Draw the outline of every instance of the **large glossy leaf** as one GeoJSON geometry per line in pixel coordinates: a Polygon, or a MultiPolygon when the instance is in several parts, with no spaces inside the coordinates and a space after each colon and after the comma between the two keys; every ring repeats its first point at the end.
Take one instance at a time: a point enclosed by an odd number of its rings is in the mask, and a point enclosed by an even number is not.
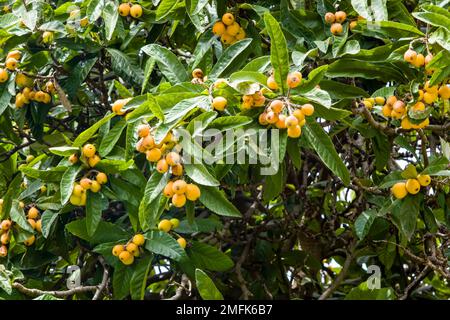
{"type": "Polygon", "coordinates": [[[190,164],[185,164],[184,168],[186,172],[187,175],[195,182],[202,185],[209,186],[218,186],[221,184],[217,180],[207,169],[203,164],[199,163],[194,163],[190,164]]]}
{"type": "Polygon", "coordinates": [[[101,220],[102,216],[102,212],[107,208],[109,203],[107,198],[103,194],[99,192],[95,193],[89,191],[87,195],[86,212],[86,227],[88,236],[92,237],[95,233],[101,220]]]}
{"type": "Polygon", "coordinates": [[[168,234],[164,232],[160,231],[150,231],[145,234],[146,241],[145,244],[145,248],[155,254],[158,254],[172,259],[176,261],[180,261],[186,258],[186,254],[183,248],[179,245],[177,241],[168,234]]]}
{"type": "Polygon", "coordinates": [[[126,127],[127,123],[125,119],[120,119],[114,126],[108,133],[108,134],[104,136],[102,140],[98,151],[101,157],[103,157],[109,154],[116,144],[120,137],[123,131],[126,127]]]}
{"type": "Polygon", "coordinates": [[[98,129],[106,123],[112,118],[116,115],[112,113],[111,113],[98,121],[80,134],[78,136],[74,141],[72,145],[74,147],[80,147],[84,145],[98,130],[98,129]]]}
{"type": "Polygon", "coordinates": [[[303,127],[305,136],[309,143],[315,150],[321,159],[328,168],[340,178],[345,185],[348,185],[350,182],[350,174],[347,168],[337,152],[331,140],[327,134],[319,124],[315,122],[309,122],[303,127]]]}
{"type": "Polygon", "coordinates": [[[222,191],[220,191],[217,187],[213,187],[203,186],[200,185],[201,194],[200,201],[209,209],[219,215],[233,217],[241,217],[241,214],[231,202],[227,198],[222,191]]]}
{"type": "Polygon", "coordinates": [[[265,25],[270,37],[271,41],[271,50],[270,59],[274,72],[275,79],[281,89],[282,93],[285,93],[287,90],[287,85],[286,81],[289,70],[289,56],[285,37],[277,20],[268,12],[264,14],[264,19],[265,25]]]}
{"type": "Polygon", "coordinates": [[[252,41],[251,39],[244,39],[235,43],[226,49],[222,54],[208,75],[209,78],[212,79],[218,78],[225,75],[228,68],[233,65],[235,66],[237,60],[244,50],[249,46],[252,41]]]}
{"type": "Polygon", "coordinates": [[[166,48],[161,46],[157,44],[150,44],[141,48],[142,51],[157,61],[158,66],[160,70],[164,75],[170,83],[174,84],[188,80],[188,75],[184,67],[178,59],[176,55],[166,48]]]}
{"type": "Polygon", "coordinates": [[[107,48],[108,53],[111,58],[111,65],[114,72],[119,76],[125,80],[139,86],[142,84],[144,78],[143,76],[143,72],[135,63],[129,56],[120,51],[116,49],[111,48],[107,48]]]}
{"type": "Polygon", "coordinates": [[[63,205],[64,205],[68,202],[73,190],[75,181],[78,174],[81,171],[82,167],[78,164],[77,164],[67,168],[63,175],[60,183],[61,203],[63,205]]]}
{"type": "Polygon", "coordinates": [[[196,269],[195,273],[197,290],[198,288],[199,292],[199,293],[203,300],[223,300],[223,296],[222,295],[213,282],[210,277],[208,277],[206,273],[200,269],[196,269]]]}
{"type": "Polygon", "coordinates": [[[193,242],[191,246],[188,251],[189,256],[196,267],[206,270],[217,271],[224,271],[228,270],[232,268],[234,264],[232,260],[225,254],[219,250],[215,247],[204,243],[198,242],[193,242]]]}

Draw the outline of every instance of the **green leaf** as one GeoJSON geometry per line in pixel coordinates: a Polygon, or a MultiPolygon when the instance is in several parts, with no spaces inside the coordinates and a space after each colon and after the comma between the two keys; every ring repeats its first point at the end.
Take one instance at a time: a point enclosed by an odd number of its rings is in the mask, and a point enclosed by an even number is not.
{"type": "Polygon", "coordinates": [[[270,65],[270,56],[262,56],[256,58],[252,60],[246,65],[242,68],[241,72],[265,72],[268,68],[270,65]]]}
{"type": "Polygon", "coordinates": [[[307,92],[315,88],[323,78],[328,68],[328,65],[323,65],[311,71],[308,75],[308,80],[303,80],[298,89],[301,92],[307,92]]]}
{"type": "Polygon", "coordinates": [[[201,194],[200,201],[209,209],[217,214],[222,216],[237,217],[241,217],[241,214],[233,204],[228,200],[223,191],[220,190],[216,187],[212,187],[204,186],[200,185],[201,194]]]}
{"type": "Polygon", "coordinates": [[[130,281],[130,288],[131,296],[133,300],[144,300],[145,291],[147,282],[147,279],[152,267],[152,256],[146,256],[138,261],[130,281]]]}
{"type": "Polygon", "coordinates": [[[25,174],[27,176],[31,178],[39,179],[43,181],[50,182],[60,182],[63,175],[67,168],[68,167],[62,166],[60,166],[45,170],[40,170],[30,167],[26,166],[24,167],[20,167],[19,170],[25,174]]]}
{"type": "Polygon", "coordinates": [[[286,40],[284,35],[279,24],[276,20],[269,12],[264,13],[264,19],[265,25],[271,41],[270,53],[270,58],[271,62],[274,72],[275,79],[281,90],[284,95],[287,91],[287,85],[286,81],[289,71],[289,57],[286,40]]]}
{"type": "Polygon", "coordinates": [[[170,258],[176,261],[180,261],[186,258],[186,254],[184,250],[175,239],[168,234],[164,232],[160,231],[150,231],[145,234],[146,241],[145,244],[145,248],[150,251],[156,254],[162,255],[166,257],[170,258]]]}
{"type": "Polygon", "coordinates": [[[104,136],[102,140],[98,151],[101,157],[104,157],[109,154],[116,144],[120,137],[124,129],[126,128],[127,124],[126,120],[122,118],[122,119],[118,121],[110,131],[104,136]]]}
{"type": "Polygon", "coordinates": [[[374,221],[377,216],[377,214],[376,210],[372,209],[365,211],[361,213],[355,221],[354,226],[356,234],[360,240],[362,240],[367,236],[374,221]]]}
{"type": "Polygon", "coordinates": [[[185,171],[188,176],[195,182],[202,185],[209,186],[218,186],[221,184],[217,180],[207,169],[203,164],[199,163],[194,163],[190,164],[186,163],[184,166],[185,171]]]}
{"type": "Polygon", "coordinates": [[[111,59],[111,66],[114,72],[119,76],[125,80],[139,87],[142,83],[144,78],[143,76],[143,72],[135,63],[131,58],[119,50],[111,48],[106,49],[111,59]]]}
{"type": "Polygon", "coordinates": [[[64,157],[67,157],[75,153],[77,153],[81,150],[78,147],[64,146],[60,147],[53,147],[49,148],[49,151],[54,154],[64,157]]]}
{"type": "Polygon", "coordinates": [[[48,210],[44,211],[44,212],[41,217],[42,229],[42,234],[44,238],[48,238],[49,235],[53,225],[57,220],[58,216],[59,216],[58,213],[54,213],[53,211],[48,210]]]}
{"type": "Polygon", "coordinates": [[[172,9],[174,9],[178,2],[178,0],[162,0],[156,10],[156,21],[157,21],[161,20],[167,16],[171,13],[172,9]]]}
{"type": "Polygon", "coordinates": [[[191,246],[188,250],[188,254],[195,266],[202,269],[207,270],[223,272],[229,270],[233,268],[234,264],[230,257],[229,257],[215,247],[201,242],[194,241],[191,246]]]}
{"type": "Polygon", "coordinates": [[[331,140],[327,134],[320,125],[316,122],[308,122],[303,128],[304,130],[304,134],[309,143],[315,150],[321,159],[328,168],[341,179],[344,184],[347,185],[350,183],[350,175],[348,170],[339,155],[336,151],[333,144],[331,140]]]}
{"type": "Polygon", "coordinates": [[[140,223],[143,230],[147,230],[156,223],[159,216],[159,211],[154,209],[159,204],[159,200],[162,192],[167,183],[169,178],[167,174],[164,175],[156,171],[154,171],[148,181],[145,188],[144,194],[141,201],[139,205],[139,210],[138,214],[140,223]]]}
{"type": "Polygon", "coordinates": [[[28,222],[24,212],[22,208],[20,208],[19,203],[18,201],[14,200],[12,204],[11,210],[10,213],[11,220],[21,227],[24,230],[29,232],[34,233],[34,231],[30,224],[28,222]]]}
{"type": "Polygon", "coordinates": [[[165,119],[166,123],[170,123],[176,120],[181,120],[188,113],[192,110],[197,107],[202,109],[207,110],[211,108],[209,98],[210,97],[202,95],[202,96],[195,97],[183,100],[178,103],[170,109],[165,113],[165,119]]]}
{"type": "Polygon", "coordinates": [[[86,218],[75,220],[69,223],[65,226],[67,230],[75,236],[87,241],[93,244],[98,244],[108,242],[115,242],[130,238],[130,234],[126,232],[117,225],[109,222],[101,221],[99,223],[96,231],[93,236],[89,236],[87,230],[86,225],[87,227],[86,218]]]}
{"type": "Polygon", "coordinates": [[[123,264],[119,262],[114,269],[113,279],[112,284],[113,282],[113,290],[114,298],[118,300],[122,300],[130,294],[130,286],[133,275],[134,268],[123,264]]]}
{"type": "Polygon", "coordinates": [[[226,49],[222,54],[218,60],[209,73],[208,76],[209,79],[214,79],[218,78],[222,76],[226,76],[227,74],[226,72],[229,67],[236,64],[242,52],[249,46],[253,39],[244,39],[235,43],[226,49]]]}
{"type": "Polygon", "coordinates": [[[276,197],[283,191],[285,184],[285,173],[284,166],[281,166],[277,172],[276,174],[266,176],[264,182],[263,197],[264,202],[268,202],[276,197]]]}
{"type": "Polygon", "coordinates": [[[222,295],[215,285],[211,278],[207,276],[205,272],[200,269],[196,269],[195,271],[196,285],[200,295],[201,296],[203,300],[223,300],[223,296],[222,295]]]}
{"type": "Polygon", "coordinates": [[[404,170],[402,171],[401,176],[405,179],[414,179],[416,178],[418,174],[416,168],[413,164],[408,164],[404,170]]]}
{"type": "Polygon", "coordinates": [[[340,77],[345,77],[354,78],[358,77],[368,79],[377,79],[383,81],[390,79],[398,81],[403,82],[404,78],[404,75],[395,69],[390,66],[362,61],[355,60],[346,58],[343,58],[336,61],[329,65],[326,75],[333,78],[340,77]]]}
{"type": "Polygon", "coordinates": [[[113,113],[109,113],[111,114],[107,115],[94,124],[89,128],[84,131],[80,134],[78,136],[74,141],[72,145],[74,147],[80,147],[84,145],[98,130],[101,126],[108,122],[109,120],[115,116],[115,114],[113,113]]]}
{"type": "Polygon", "coordinates": [[[267,77],[263,74],[259,72],[245,71],[234,72],[230,77],[230,82],[244,82],[248,81],[260,83],[265,85],[267,81],[267,77]]]}
{"type": "Polygon", "coordinates": [[[107,199],[103,194],[99,192],[95,193],[89,191],[87,195],[86,210],[86,226],[88,237],[92,237],[95,233],[101,220],[103,210],[107,209],[109,203],[107,199]]]}
{"type": "Polygon", "coordinates": [[[4,269],[3,269],[1,270],[0,271],[0,288],[4,290],[8,295],[11,295],[12,293],[12,288],[11,283],[9,277],[4,269]]]}
{"type": "Polygon", "coordinates": [[[239,127],[243,127],[243,126],[252,122],[254,120],[250,117],[244,116],[222,116],[212,121],[208,128],[217,129],[221,131],[224,131],[239,127]]]}
{"type": "Polygon", "coordinates": [[[410,240],[414,233],[416,226],[416,221],[419,213],[420,207],[419,208],[420,200],[419,194],[415,196],[409,195],[402,200],[401,205],[393,208],[392,212],[393,218],[395,218],[396,223],[402,233],[410,240]]]}
{"type": "Polygon", "coordinates": [[[185,68],[178,59],[176,55],[166,48],[161,46],[157,44],[148,44],[140,49],[149,56],[156,60],[157,63],[160,70],[171,84],[176,84],[182,82],[188,81],[189,77],[185,68]]]}
{"type": "Polygon", "coordinates": [[[62,177],[60,184],[61,202],[62,205],[65,205],[69,200],[72,194],[77,175],[81,171],[82,167],[78,164],[76,164],[67,168],[67,169],[62,177]]]}
{"type": "Polygon", "coordinates": [[[105,24],[105,28],[106,38],[108,41],[111,40],[118,21],[119,16],[118,11],[118,5],[116,2],[112,1],[106,1],[106,4],[102,12],[102,16],[105,24]]]}
{"type": "Polygon", "coordinates": [[[105,1],[103,0],[90,0],[87,6],[86,10],[86,14],[90,23],[93,23],[101,16],[103,8],[105,5],[105,1]]]}
{"type": "Polygon", "coordinates": [[[415,18],[431,25],[439,27],[443,27],[449,30],[450,22],[450,17],[448,17],[448,14],[443,14],[436,12],[413,12],[412,14],[415,18]]]}

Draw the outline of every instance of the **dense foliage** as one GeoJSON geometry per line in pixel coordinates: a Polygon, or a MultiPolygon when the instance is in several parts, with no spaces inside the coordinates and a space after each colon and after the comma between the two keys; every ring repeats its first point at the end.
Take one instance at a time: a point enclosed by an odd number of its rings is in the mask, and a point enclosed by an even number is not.
{"type": "Polygon", "coordinates": [[[249,1],[197,0],[145,0],[128,3],[117,0],[31,1],[0,1],[0,210],[1,215],[0,294],[3,299],[368,299],[449,299],[450,219],[450,150],[449,135],[450,15],[447,1],[393,0],[315,0],[249,1]],[[259,148],[250,137],[250,130],[269,140],[265,148],[259,148]],[[215,148],[228,131],[239,137],[223,148],[215,148]],[[223,161],[222,155],[237,155],[244,152],[243,161],[223,161]]]}

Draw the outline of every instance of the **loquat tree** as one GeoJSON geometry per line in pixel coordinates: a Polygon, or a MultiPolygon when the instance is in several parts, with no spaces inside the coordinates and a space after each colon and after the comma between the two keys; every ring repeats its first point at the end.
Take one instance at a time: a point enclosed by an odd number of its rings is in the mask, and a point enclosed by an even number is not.
{"type": "Polygon", "coordinates": [[[31,1],[0,1],[0,298],[7,299],[449,299],[450,270],[450,105],[450,15],[447,1],[412,1],[324,0],[238,1],[146,0],[126,2],[117,0],[31,1]]]}

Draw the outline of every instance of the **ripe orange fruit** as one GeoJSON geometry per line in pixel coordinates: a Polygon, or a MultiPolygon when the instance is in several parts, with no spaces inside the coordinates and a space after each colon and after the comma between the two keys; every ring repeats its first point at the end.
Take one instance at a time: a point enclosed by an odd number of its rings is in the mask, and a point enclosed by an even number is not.
{"type": "Polygon", "coordinates": [[[130,12],[130,8],[131,8],[129,4],[130,3],[122,3],[121,5],[120,3],[118,10],[119,10],[119,14],[122,16],[128,16],[130,12]]]}
{"type": "Polygon", "coordinates": [[[83,189],[87,190],[91,188],[92,182],[92,180],[88,178],[84,178],[80,180],[80,185],[83,189]]]}
{"type": "Polygon", "coordinates": [[[292,127],[287,129],[287,133],[289,137],[294,138],[298,138],[301,134],[301,127],[297,125],[298,126],[292,127]]]}
{"type": "Polygon", "coordinates": [[[224,34],[226,30],[226,27],[224,23],[219,21],[214,24],[212,30],[213,34],[217,36],[220,36],[224,34]]]}
{"type": "Polygon", "coordinates": [[[291,115],[292,116],[288,116],[285,121],[286,127],[289,128],[295,127],[297,126],[299,122],[297,118],[295,116],[291,115]]]}
{"type": "Polygon", "coordinates": [[[402,182],[401,182],[394,184],[391,188],[391,192],[394,196],[395,198],[400,199],[404,198],[407,194],[406,183],[402,182]]]}
{"type": "Polygon", "coordinates": [[[229,13],[225,13],[222,17],[222,21],[225,25],[229,26],[229,25],[233,24],[233,23],[235,20],[233,14],[229,13]]]}
{"type": "Polygon", "coordinates": [[[168,165],[173,166],[179,164],[181,162],[181,158],[179,154],[179,153],[172,151],[167,154],[165,158],[167,162],[168,165]]]}
{"type": "Polygon", "coordinates": [[[167,172],[169,167],[166,160],[165,159],[161,159],[157,162],[156,169],[157,171],[161,173],[163,173],[167,172]]]}
{"type": "Polygon", "coordinates": [[[9,77],[9,75],[7,71],[5,69],[1,68],[0,69],[0,83],[3,83],[7,81],[9,77]]]}
{"type": "Polygon", "coordinates": [[[147,124],[140,124],[137,129],[138,133],[138,136],[142,138],[148,136],[150,132],[150,126],[147,124]]]}
{"type": "Polygon", "coordinates": [[[411,194],[417,194],[420,190],[420,184],[418,180],[416,179],[408,179],[406,183],[406,190],[411,194]]]}
{"type": "Polygon", "coordinates": [[[279,100],[273,100],[270,105],[271,110],[276,113],[280,113],[283,109],[284,108],[284,104],[283,101],[279,100]]]}
{"type": "Polygon", "coordinates": [[[339,11],[335,13],[335,18],[337,23],[342,23],[346,20],[347,16],[345,12],[343,11],[339,11]]]}
{"type": "Polygon", "coordinates": [[[25,240],[24,243],[27,246],[31,246],[35,241],[35,237],[33,234],[32,236],[25,240]]]}
{"type": "Polygon", "coordinates": [[[331,24],[335,22],[336,19],[335,14],[334,14],[331,12],[327,12],[325,15],[325,21],[327,24],[331,24]]]}
{"type": "Polygon", "coordinates": [[[234,22],[232,24],[227,26],[226,31],[226,33],[234,37],[239,33],[240,27],[238,23],[234,22]]]}
{"type": "Polygon", "coordinates": [[[83,146],[82,151],[83,155],[88,158],[93,157],[95,155],[96,151],[96,149],[94,145],[90,144],[87,144],[83,146]]]}
{"type": "Polygon", "coordinates": [[[101,161],[100,157],[98,155],[94,155],[94,156],[88,159],[88,162],[89,166],[93,168],[94,167],[101,161]]]}
{"type": "Polygon", "coordinates": [[[427,186],[431,183],[431,179],[429,175],[420,175],[420,173],[417,177],[417,179],[419,182],[421,186],[427,186]]]}
{"type": "Polygon", "coordinates": [[[39,210],[37,208],[33,207],[31,207],[28,211],[28,218],[33,219],[34,219],[38,218],[39,214],[39,210]]]}
{"type": "Polygon", "coordinates": [[[125,250],[119,254],[119,258],[122,263],[126,265],[131,265],[134,261],[134,256],[129,252],[125,250]]]}
{"type": "Polygon", "coordinates": [[[294,88],[300,85],[302,79],[302,75],[300,72],[296,71],[288,75],[287,79],[287,83],[289,87],[290,88],[294,88]]]}
{"type": "Polygon", "coordinates": [[[181,237],[177,239],[177,241],[179,244],[183,249],[186,248],[187,243],[185,239],[181,237]]]}
{"type": "Polygon", "coordinates": [[[313,115],[314,111],[314,106],[311,104],[307,104],[309,103],[302,105],[301,110],[301,111],[305,116],[309,116],[313,115]]]}
{"type": "Polygon", "coordinates": [[[227,100],[223,97],[215,97],[212,102],[212,104],[213,108],[219,111],[223,111],[227,105],[227,100]]]}
{"type": "Polygon", "coordinates": [[[304,120],[305,118],[305,116],[301,109],[295,109],[293,113],[293,117],[294,115],[298,120],[299,122],[304,120]]]}
{"type": "Polygon", "coordinates": [[[412,50],[413,49],[408,49],[404,54],[404,60],[410,63],[413,63],[417,56],[417,55],[416,51],[412,50]]]}
{"type": "Polygon", "coordinates": [[[185,194],[187,199],[191,201],[195,201],[200,197],[201,193],[201,192],[198,186],[194,184],[187,184],[185,194]]]}
{"type": "Polygon", "coordinates": [[[103,184],[107,183],[108,179],[106,174],[102,172],[99,172],[96,177],[96,181],[101,184],[103,184]]]}
{"type": "Polygon", "coordinates": [[[90,190],[95,193],[99,192],[101,189],[101,185],[96,180],[92,180],[91,185],[91,186],[90,190]]]}
{"type": "Polygon", "coordinates": [[[37,231],[40,233],[42,232],[42,221],[40,218],[38,221],[37,219],[35,226],[37,231]]]}
{"type": "Polygon", "coordinates": [[[10,229],[11,225],[11,221],[7,219],[8,220],[3,220],[0,225],[1,229],[4,231],[6,231],[10,229]]]}
{"type": "Polygon", "coordinates": [[[16,69],[18,64],[18,60],[17,60],[13,58],[10,58],[6,59],[5,65],[8,70],[14,71],[16,69]]]}
{"type": "Polygon", "coordinates": [[[187,183],[183,180],[177,180],[173,183],[172,187],[172,191],[175,193],[173,194],[184,194],[186,190],[187,183]]]}
{"type": "Polygon", "coordinates": [[[6,246],[4,245],[3,244],[0,248],[0,257],[6,257],[8,252],[8,250],[6,246]]]}
{"type": "Polygon", "coordinates": [[[157,148],[152,148],[146,152],[146,157],[148,161],[152,162],[156,162],[160,159],[162,155],[161,154],[161,150],[157,148]]]}
{"type": "Polygon", "coordinates": [[[172,165],[171,170],[172,174],[176,176],[181,176],[183,173],[183,166],[181,164],[177,164],[173,166],[172,165]]]}
{"type": "Polygon", "coordinates": [[[132,238],[132,242],[136,245],[139,246],[142,246],[145,242],[145,237],[141,234],[137,234],[132,238]]]}
{"type": "Polygon", "coordinates": [[[130,14],[133,18],[137,18],[141,17],[143,12],[142,8],[139,4],[135,4],[131,6],[130,10],[130,14]]]}
{"type": "Polygon", "coordinates": [[[115,256],[119,256],[121,252],[123,252],[125,250],[123,245],[115,245],[112,250],[112,254],[115,256]]]}
{"type": "Polygon", "coordinates": [[[174,193],[172,189],[173,185],[173,181],[169,181],[166,185],[163,191],[164,196],[168,197],[168,198],[172,197],[174,193]]]}
{"type": "Polygon", "coordinates": [[[183,207],[185,205],[186,201],[186,196],[183,194],[174,194],[172,198],[172,204],[176,207],[183,207]]]}
{"type": "Polygon", "coordinates": [[[278,84],[277,84],[273,75],[272,75],[268,77],[267,82],[267,84],[266,82],[268,88],[272,90],[277,90],[278,88],[278,84]]]}
{"type": "Polygon", "coordinates": [[[343,28],[341,24],[339,23],[333,23],[330,28],[330,32],[334,35],[339,35],[343,32],[343,28]]]}
{"type": "Polygon", "coordinates": [[[225,33],[223,34],[222,34],[221,38],[221,42],[226,45],[234,43],[235,39],[236,38],[226,33],[225,33]]]}
{"type": "Polygon", "coordinates": [[[286,127],[286,116],[282,114],[281,113],[278,117],[278,121],[275,124],[276,127],[280,129],[285,129],[286,127]]]}
{"type": "Polygon", "coordinates": [[[158,229],[164,232],[169,232],[171,230],[172,226],[171,222],[169,220],[165,219],[164,219],[160,221],[158,225],[158,229]]]}
{"type": "Polygon", "coordinates": [[[173,219],[170,219],[170,221],[172,225],[172,229],[177,229],[179,227],[180,223],[179,219],[175,218],[171,218],[173,219]]]}

